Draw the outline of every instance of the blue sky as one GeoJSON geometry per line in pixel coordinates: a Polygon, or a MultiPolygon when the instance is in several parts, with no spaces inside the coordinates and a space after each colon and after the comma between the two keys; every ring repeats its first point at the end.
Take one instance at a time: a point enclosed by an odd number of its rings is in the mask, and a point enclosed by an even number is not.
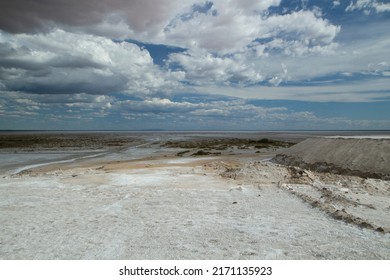
{"type": "Polygon", "coordinates": [[[188,130],[269,130],[310,129],[390,129],[390,1],[380,0],[325,1],[237,0],[194,1],[190,0],[135,0],[131,1],[111,0],[61,0],[45,1],[7,0],[0,3],[0,129],[138,130],[147,129],[188,130]]]}

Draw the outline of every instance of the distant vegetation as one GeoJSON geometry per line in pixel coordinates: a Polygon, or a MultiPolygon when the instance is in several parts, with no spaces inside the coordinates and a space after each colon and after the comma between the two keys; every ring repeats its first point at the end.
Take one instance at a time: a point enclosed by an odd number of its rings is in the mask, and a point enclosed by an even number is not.
{"type": "Polygon", "coordinates": [[[109,146],[112,147],[122,147],[137,140],[127,137],[123,137],[119,135],[78,134],[35,134],[33,135],[0,135],[0,149],[9,148],[18,148],[33,149],[42,148],[47,149],[70,148],[101,148],[109,146]]]}
{"type": "Polygon", "coordinates": [[[225,150],[230,148],[247,149],[258,149],[274,147],[288,147],[294,144],[294,143],[268,139],[269,138],[263,138],[258,140],[248,139],[243,139],[233,138],[231,139],[196,139],[176,141],[168,141],[162,145],[163,147],[176,148],[191,149],[214,150],[225,150]]]}

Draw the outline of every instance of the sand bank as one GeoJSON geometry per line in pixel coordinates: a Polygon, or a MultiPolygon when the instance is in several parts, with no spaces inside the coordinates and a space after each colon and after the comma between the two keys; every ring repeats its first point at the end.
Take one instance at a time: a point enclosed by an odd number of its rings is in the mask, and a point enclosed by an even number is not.
{"type": "Polygon", "coordinates": [[[348,138],[326,138],[321,137],[317,138],[311,138],[301,142],[294,146],[279,153],[274,162],[276,162],[288,165],[293,165],[318,171],[355,175],[366,177],[390,179],[390,139],[348,138]]]}

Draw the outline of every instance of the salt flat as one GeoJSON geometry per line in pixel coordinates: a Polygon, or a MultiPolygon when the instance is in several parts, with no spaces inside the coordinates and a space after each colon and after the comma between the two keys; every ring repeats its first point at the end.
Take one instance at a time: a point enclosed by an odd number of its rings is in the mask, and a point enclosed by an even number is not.
{"type": "Polygon", "coordinates": [[[176,155],[184,149],[162,147],[156,144],[139,147],[139,157],[125,160],[125,154],[114,151],[103,156],[41,166],[15,174],[4,172],[0,180],[0,258],[5,259],[390,259],[390,240],[388,215],[390,211],[390,186],[389,181],[307,171],[283,166],[263,160],[279,152],[273,148],[257,153],[258,149],[252,150],[248,146],[241,155],[238,148],[226,149],[221,155],[191,156],[196,149],[181,156],[176,155]],[[350,214],[350,219],[333,215],[336,210],[350,214]]]}

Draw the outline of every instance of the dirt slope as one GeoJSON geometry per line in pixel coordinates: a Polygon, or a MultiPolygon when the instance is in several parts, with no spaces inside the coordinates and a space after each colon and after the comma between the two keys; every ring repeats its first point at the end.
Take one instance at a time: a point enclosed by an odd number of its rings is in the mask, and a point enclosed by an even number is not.
{"type": "Polygon", "coordinates": [[[364,177],[368,177],[390,179],[390,139],[358,139],[310,138],[282,151],[274,159],[275,162],[288,165],[296,165],[304,168],[308,168],[316,171],[320,171],[344,174],[356,175],[364,177]]]}

